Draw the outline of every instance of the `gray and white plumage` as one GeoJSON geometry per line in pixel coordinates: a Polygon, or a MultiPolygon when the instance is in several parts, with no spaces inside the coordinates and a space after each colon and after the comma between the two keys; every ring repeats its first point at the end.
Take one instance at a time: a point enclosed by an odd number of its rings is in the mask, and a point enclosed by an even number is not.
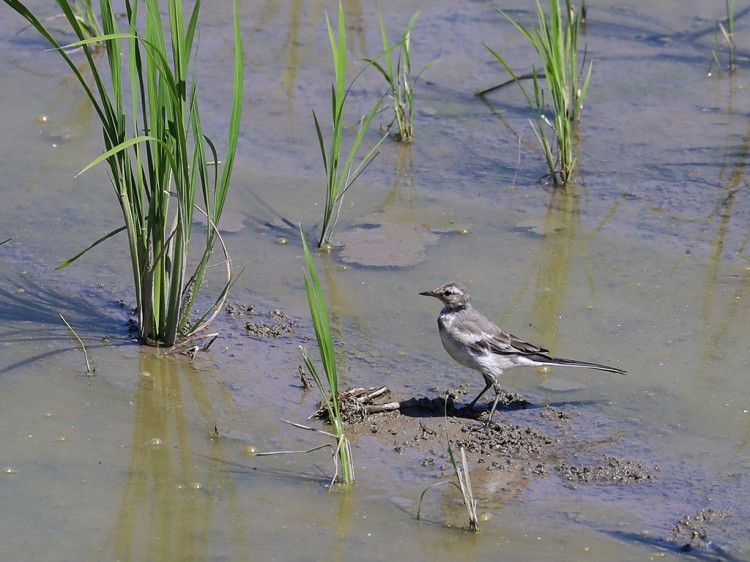
{"type": "Polygon", "coordinates": [[[454,360],[471,369],[479,371],[485,380],[486,386],[469,405],[471,409],[491,386],[496,394],[487,423],[491,422],[502,391],[496,379],[507,369],[522,366],[557,365],[588,368],[621,374],[625,374],[624,370],[599,364],[548,356],[548,350],[525,341],[501,329],[471,306],[471,298],[466,288],[461,283],[448,283],[436,289],[418,294],[437,298],[444,304],[437,321],[441,340],[445,349],[454,360]]]}

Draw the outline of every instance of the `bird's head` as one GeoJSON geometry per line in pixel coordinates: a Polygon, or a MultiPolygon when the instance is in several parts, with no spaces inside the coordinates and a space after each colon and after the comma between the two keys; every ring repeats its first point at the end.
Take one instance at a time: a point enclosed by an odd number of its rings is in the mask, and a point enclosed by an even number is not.
{"type": "Polygon", "coordinates": [[[450,282],[434,290],[421,292],[418,294],[425,296],[431,296],[437,298],[443,302],[448,309],[458,309],[465,308],[470,302],[470,296],[465,286],[459,283],[450,282]]]}

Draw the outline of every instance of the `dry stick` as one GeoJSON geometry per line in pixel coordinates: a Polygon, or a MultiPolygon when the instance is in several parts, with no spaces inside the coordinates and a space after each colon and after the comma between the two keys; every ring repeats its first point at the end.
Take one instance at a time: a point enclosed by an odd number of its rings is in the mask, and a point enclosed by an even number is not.
{"type": "MultiPolygon", "coordinates": [[[[217,226],[214,223],[203,210],[196,206],[199,211],[206,216],[208,223],[215,231],[225,257],[225,263],[227,278],[227,282],[231,283],[231,261],[232,261],[227,248],[217,226]]],[[[192,334],[196,334],[209,326],[222,310],[227,299],[229,290],[226,290],[220,299],[214,310],[213,314],[199,326],[194,329],[192,334]]]]}
{"type": "Polygon", "coordinates": [[[478,519],[476,511],[477,501],[474,497],[464,448],[460,446],[461,466],[456,468],[456,474],[459,481],[460,488],[469,517],[469,529],[473,531],[478,531],[478,519]]]}
{"type": "Polygon", "coordinates": [[[518,155],[516,167],[514,175],[511,186],[512,189],[515,189],[516,183],[517,178],[521,163],[521,156],[522,142],[520,137],[518,137],[518,155]]]}
{"type": "Polygon", "coordinates": [[[91,367],[88,357],[87,351],[83,342],[73,328],[67,321],[62,314],[58,312],[58,314],[62,320],[78,341],[80,343],[83,353],[86,365],[86,370],[87,374],[90,374],[96,370],[91,367]]]}
{"type": "Polygon", "coordinates": [[[298,372],[301,383],[303,388],[303,392],[307,392],[311,387],[310,383],[307,380],[305,376],[303,366],[299,364],[298,368],[298,372]]]}
{"type": "Polygon", "coordinates": [[[211,333],[213,334],[195,335],[167,349],[162,352],[163,355],[169,355],[180,352],[190,352],[207,351],[211,344],[216,340],[220,333],[211,333]],[[208,339],[210,340],[202,346],[194,345],[196,346],[189,346],[194,342],[200,341],[208,339]]]}
{"type": "MultiPolygon", "coordinates": [[[[400,406],[399,401],[381,405],[377,404],[364,404],[369,400],[379,397],[390,392],[387,386],[382,387],[360,388],[350,389],[339,393],[339,401],[344,402],[351,401],[355,402],[364,410],[367,415],[374,413],[397,410],[400,406]]],[[[322,406],[307,418],[309,419],[318,418],[323,417],[326,412],[326,407],[322,406]]]]}
{"type": "MultiPolygon", "coordinates": [[[[336,455],[338,452],[338,448],[341,447],[341,441],[336,434],[309,426],[283,419],[281,421],[295,427],[316,433],[321,433],[330,437],[333,437],[338,442],[336,448],[335,448],[329,443],[315,447],[307,451],[289,451],[292,453],[307,453],[328,447],[331,447],[331,458],[333,461],[333,476],[329,489],[332,490],[334,484],[339,476],[339,464],[336,459],[336,455]]],[[[278,451],[274,454],[286,454],[288,451],[278,451]]]]}
{"type": "Polygon", "coordinates": [[[392,402],[390,403],[383,404],[365,405],[364,407],[368,415],[371,414],[384,412],[395,411],[400,409],[402,405],[400,402],[392,402]]]}

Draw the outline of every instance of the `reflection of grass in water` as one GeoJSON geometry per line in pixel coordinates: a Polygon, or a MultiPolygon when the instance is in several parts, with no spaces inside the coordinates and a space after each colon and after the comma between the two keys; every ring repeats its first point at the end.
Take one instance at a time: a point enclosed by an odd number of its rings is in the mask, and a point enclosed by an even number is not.
{"type": "MultiPolygon", "coordinates": [[[[578,58],[578,38],[583,18],[583,9],[574,9],[569,0],[565,0],[566,20],[563,15],[559,0],[549,0],[549,21],[541,5],[537,0],[537,28],[530,29],[508,15],[502,13],[530,43],[538,54],[544,68],[544,74],[540,74],[534,66],[530,77],[533,82],[533,99],[521,82],[526,77],[517,75],[497,52],[485,44],[488,50],[505,69],[520,88],[534,115],[533,129],[543,151],[551,180],[556,185],[564,185],[570,180],[577,163],[574,143],[576,128],[580,119],[584,98],[587,90],[592,68],[591,63],[585,76],[579,77],[578,58]],[[550,121],[546,115],[548,108],[545,93],[540,83],[542,79],[546,79],[555,122],[550,121]],[[554,141],[550,140],[547,131],[550,127],[556,135],[554,141]]],[[[478,93],[482,96],[495,88],[478,93]]]]}
{"type": "Polygon", "coordinates": [[[214,462],[225,463],[221,439],[208,439],[194,431],[190,411],[196,406],[200,413],[202,427],[211,428],[217,426],[216,407],[223,411],[232,407],[231,397],[223,385],[207,385],[204,381],[205,375],[187,365],[146,353],[141,355],[141,377],[134,397],[135,413],[131,444],[131,458],[114,527],[111,531],[113,558],[124,560],[181,560],[205,557],[219,526],[226,531],[229,543],[222,546],[232,551],[232,559],[249,560],[244,517],[238,501],[232,472],[196,462],[197,458],[208,457],[214,462]],[[226,503],[229,509],[220,509],[226,503]]]}
{"type": "MultiPolygon", "coordinates": [[[[189,318],[216,242],[223,246],[218,226],[228,191],[238,138],[242,103],[243,67],[241,37],[236,0],[234,4],[234,31],[235,45],[234,92],[226,153],[222,173],[218,172],[219,158],[213,143],[203,135],[198,106],[196,79],[189,66],[194,57],[193,47],[200,3],[195,4],[187,23],[180,0],[170,0],[168,25],[164,23],[157,1],[145,1],[145,17],[138,13],[139,3],[127,4],[126,32],[121,32],[118,17],[110,1],[101,2],[101,28],[104,35],[91,37],[90,23],[82,23],[80,14],[65,1],[59,0],[58,5],[79,41],[62,47],[39,20],[19,0],[4,0],[7,4],[26,19],[61,55],[82,87],[101,122],[105,153],[85,167],[83,171],[105,161],[120,205],[124,223],[60,266],[64,267],[100,243],[123,231],[127,232],[139,319],[139,335],[142,342],[169,346],[203,329],[219,311],[230,284],[229,279],[212,306],[195,323],[189,318]],[[209,219],[201,257],[191,275],[187,267],[194,212],[196,208],[209,219]],[[81,49],[92,77],[86,79],[67,51],[68,47],[81,49]],[[94,61],[94,48],[105,44],[108,74],[94,61]],[[202,208],[198,207],[196,197],[202,198],[202,208]],[[127,57],[122,57],[122,48],[127,48],[127,57]]],[[[230,263],[225,249],[227,277],[231,278],[230,263]]],[[[86,14],[85,3],[76,6],[86,14]]]]}

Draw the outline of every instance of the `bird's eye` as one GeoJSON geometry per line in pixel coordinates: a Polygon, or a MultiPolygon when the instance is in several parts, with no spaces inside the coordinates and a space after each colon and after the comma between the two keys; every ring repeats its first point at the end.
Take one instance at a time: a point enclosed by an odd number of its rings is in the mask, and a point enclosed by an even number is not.
{"type": "Polygon", "coordinates": [[[449,290],[445,290],[443,294],[446,298],[447,297],[451,295],[451,291],[449,290]]]}

